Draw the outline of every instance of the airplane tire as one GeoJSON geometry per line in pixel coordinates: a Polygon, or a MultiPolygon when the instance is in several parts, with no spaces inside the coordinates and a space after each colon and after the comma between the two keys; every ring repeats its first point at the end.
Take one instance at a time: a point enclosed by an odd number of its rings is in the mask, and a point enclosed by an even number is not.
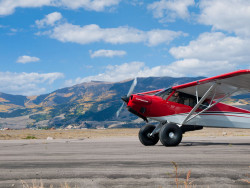
{"type": "Polygon", "coordinates": [[[160,131],[159,136],[161,143],[165,146],[176,146],[181,142],[182,138],[182,131],[180,127],[174,123],[168,123],[163,126],[160,131]]]}
{"type": "Polygon", "coordinates": [[[146,146],[151,146],[156,144],[159,140],[159,135],[157,134],[151,137],[150,138],[149,134],[152,133],[155,128],[155,126],[153,125],[148,124],[148,125],[143,126],[140,130],[138,135],[139,137],[139,139],[142,144],[146,146]]]}

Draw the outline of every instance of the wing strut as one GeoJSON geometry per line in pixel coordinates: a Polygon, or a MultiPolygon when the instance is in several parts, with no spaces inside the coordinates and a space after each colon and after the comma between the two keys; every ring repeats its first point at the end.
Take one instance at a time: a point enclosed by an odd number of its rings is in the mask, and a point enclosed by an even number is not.
{"type": "MultiPolygon", "coordinates": [[[[201,99],[198,101],[198,95],[196,96],[197,98],[198,103],[194,106],[194,107],[186,117],[181,124],[181,126],[186,123],[192,114],[194,114],[194,113],[198,108],[204,101],[210,93],[216,86],[217,88],[217,83],[215,83],[211,86],[210,87],[201,99]]],[[[197,88],[196,90],[196,94],[198,94],[197,88]]]]}
{"type": "Polygon", "coordinates": [[[182,122],[180,125],[181,126],[194,118],[198,116],[198,115],[211,108],[226,98],[231,96],[231,95],[237,91],[238,90],[235,90],[229,93],[219,100],[212,104],[214,97],[216,93],[216,89],[219,84],[218,83],[214,83],[207,91],[199,101],[198,98],[198,89],[196,86],[196,93],[197,103],[194,107],[182,122]],[[209,95],[214,89],[214,93],[210,103],[207,107],[198,113],[193,116],[192,116],[199,107],[200,106],[201,106],[204,101],[209,95]]]}

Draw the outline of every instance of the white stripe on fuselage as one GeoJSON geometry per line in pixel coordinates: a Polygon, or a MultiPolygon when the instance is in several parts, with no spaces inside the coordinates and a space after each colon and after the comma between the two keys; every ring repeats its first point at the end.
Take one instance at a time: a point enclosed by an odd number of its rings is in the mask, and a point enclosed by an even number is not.
{"type": "MultiPolygon", "coordinates": [[[[242,113],[224,112],[207,112],[199,115],[194,118],[185,124],[190,125],[198,125],[212,127],[219,127],[238,128],[246,128],[250,129],[250,114],[246,113],[242,113]]],[[[182,114],[178,114],[166,116],[156,117],[150,117],[150,119],[151,119],[162,122],[163,121],[167,121],[176,123],[180,124],[185,118],[188,114],[189,113],[184,113],[182,114]]]]}

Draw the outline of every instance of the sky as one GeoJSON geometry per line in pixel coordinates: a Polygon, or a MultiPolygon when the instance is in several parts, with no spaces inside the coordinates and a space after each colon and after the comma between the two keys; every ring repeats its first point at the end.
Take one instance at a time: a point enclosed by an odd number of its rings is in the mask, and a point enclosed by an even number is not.
{"type": "Polygon", "coordinates": [[[133,0],[0,0],[0,92],[11,94],[30,96],[49,93],[55,90],[84,82],[95,81],[101,81],[116,82],[136,77],[161,76],[181,77],[186,76],[190,77],[199,76],[213,76],[241,69],[250,69],[250,0],[157,0],[153,1],[133,0]]]}

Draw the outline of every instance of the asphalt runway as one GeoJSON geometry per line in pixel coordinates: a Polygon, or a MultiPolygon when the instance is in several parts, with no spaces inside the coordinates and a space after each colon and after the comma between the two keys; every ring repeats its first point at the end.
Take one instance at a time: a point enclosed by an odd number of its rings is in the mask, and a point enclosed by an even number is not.
{"type": "Polygon", "coordinates": [[[66,184],[72,187],[120,187],[148,187],[152,188],[157,187],[176,187],[175,176],[173,161],[178,165],[179,180],[179,186],[185,187],[183,182],[186,177],[188,171],[191,170],[190,182],[191,180],[193,187],[250,187],[243,179],[250,181],[250,137],[244,136],[240,137],[184,137],[182,143],[177,147],[165,147],[159,144],[155,146],[146,147],[140,144],[136,137],[107,138],[76,140],[20,140],[0,141],[0,188],[15,187],[25,187],[24,184],[32,185],[33,180],[37,186],[41,181],[45,188],[53,184],[53,187],[61,187],[66,184]]]}

